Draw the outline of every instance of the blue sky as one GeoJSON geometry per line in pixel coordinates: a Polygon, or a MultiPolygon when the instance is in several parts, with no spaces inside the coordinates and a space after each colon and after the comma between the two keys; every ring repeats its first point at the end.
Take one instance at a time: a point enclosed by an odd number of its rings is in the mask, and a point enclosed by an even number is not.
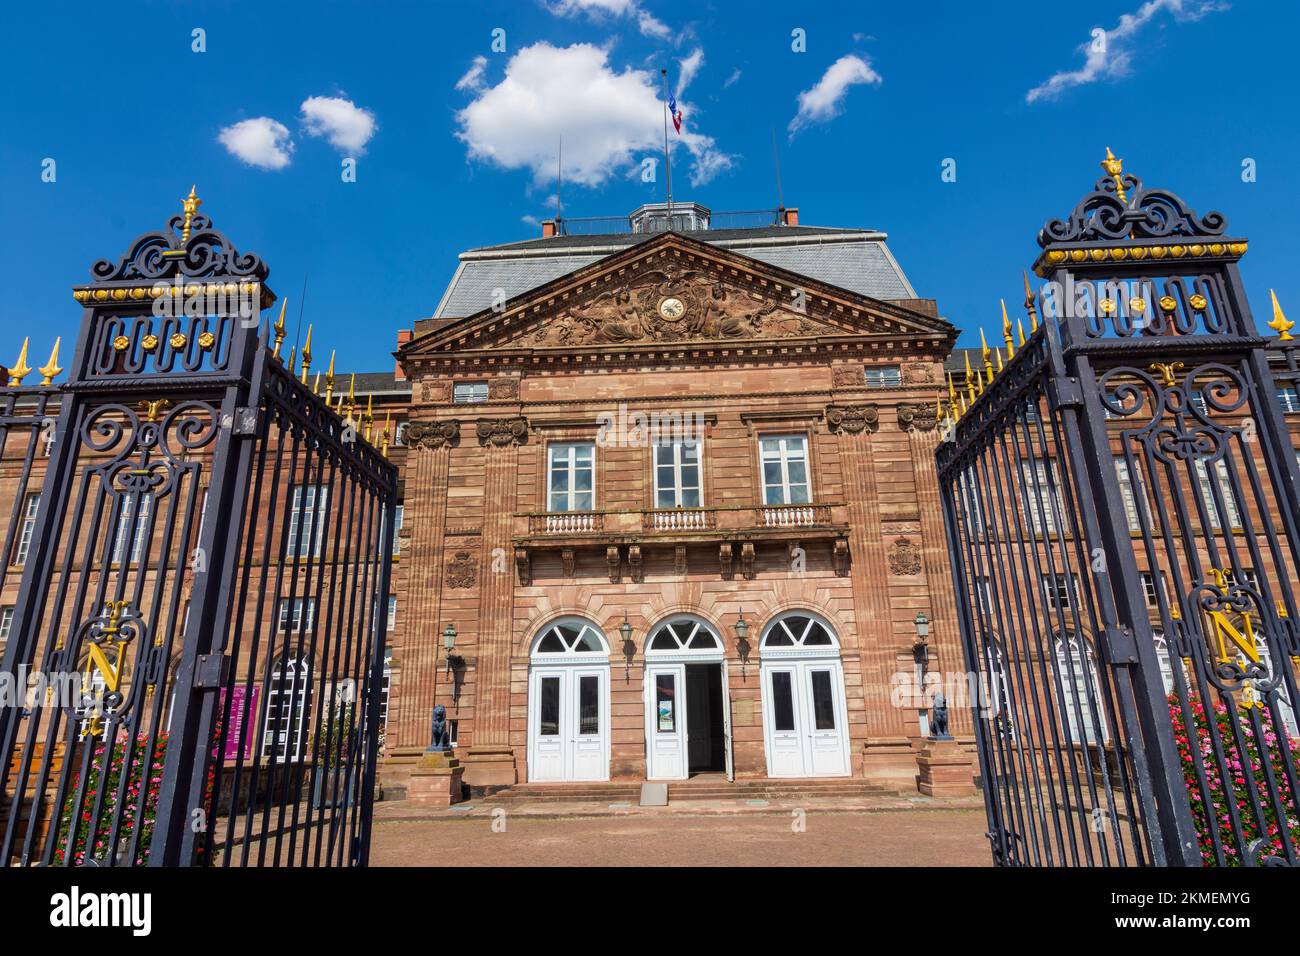
{"type": "Polygon", "coordinates": [[[97,258],[118,256],[137,233],[162,226],[194,182],[216,226],[271,265],[270,282],[296,319],[306,279],[305,318],[315,323],[317,355],[337,346],[342,368],[388,369],[396,331],[432,313],[463,248],[538,236],[536,221],[552,215],[554,140],[565,134],[564,213],[571,216],[620,215],[663,196],[662,174],[642,183],[642,162],[656,158],[662,119],[654,89],[662,65],[677,86],[688,138],[674,139],[674,196],[726,211],[776,206],[771,136],[777,132],[784,197],[806,223],[883,229],[915,288],[977,343],[979,323],[995,328],[999,295],[1015,303],[1043,220],[1065,214],[1101,174],[1098,164],[1108,144],[1145,183],[1174,189],[1202,213],[1216,207],[1229,217],[1229,232],[1252,240],[1242,267],[1257,318],[1266,320],[1268,287],[1300,318],[1300,281],[1293,267],[1300,218],[1293,44],[1300,14],[1296,3],[1125,0],[1061,4],[676,2],[672,0],[478,0],[472,3],[242,3],[30,4],[1,29],[0,260],[10,263],[12,292],[0,301],[0,361],[8,363],[25,333],[40,354],[58,333],[71,343],[81,314],[67,291],[97,258]],[[1106,53],[1088,54],[1094,27],[1106,31],[1106,53]],[[343,182],[342,162],[355,159],[356,182],[343,182]],[[941,178],[946,159],[956,160],[956,182],[941,178]],[[205,52],[193,52],[193,30],[204,30],[205,52]],[[1243,183],[1242,163],[1250,159],[1257,179],[1243,183]],[[52,158],[56,181],[42,181],[52,158]]]}

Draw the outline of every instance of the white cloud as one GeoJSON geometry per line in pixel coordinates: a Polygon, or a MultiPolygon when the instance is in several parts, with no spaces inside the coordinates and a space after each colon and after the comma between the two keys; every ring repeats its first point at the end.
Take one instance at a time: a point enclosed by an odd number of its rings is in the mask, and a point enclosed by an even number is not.
{"type": "Polygon", "coordinates": [[[470,69],[461,77],[455,85],[455,89],[462,90],[479,91],[483,89],[483,78],[486,68],[487,60],[485,56],[481,55],[475,57],[470,69]]]}
{"type": "Polygon", "coordinates": [[[704,63],[703,50],[697,46],[687,57],[678,60],[679,72],[675,92],[676,96],[679,100],[687,88],[697,74],[704,63]]]}
{"type": "Polygon", "coordinates": [[[360,154],[377,129],[377,124],[373,113],[357,106],[349,100],[339,97],[313,96],[301,103],[302,122],[308,134],[315,136],[324,136],[332,146],[347,154],[360,154]]]}
{"type": "Polygon", "coordinates": [[[724,89],[729,88],[740,79],[742,72],[739,68],[736,68],[723,84],[724,89]]]}
{"type": "Polygon", "coordinates": [[[1162,11],[1170,13],[1176,21],[1185,22],[1198,20],[1210,13],[1227,9],[1228,4],[1210,0],[1148,0],[1133,13],[1123,13],[1114,29],[1105,32],[1104,42],[1098,42],[1101,38],[1090,39],[1078,48],[1085,56],[1084,65],[1080,69],[1058,72],[1026,94],[1026,102],[1031,104],[1041,99],[1050,100],[1055,99],[1068,89],[1106,79],[1116,79],[1127,75],[1130,71],[1133,51],[1130,45],[1137,33],[1162,11]]]}
{"type": "Polygon", "coordinates": [[[281,123],[268,117],[257,117],[241,121],[219,131],[218,140],[232,155],[248,165],[269,170],[281,170],[289,165],[294,147],[289,130],[281,123]]]}
{"type": "MultiPolygon", "coordinates": [[[[457,137],[466,144],[469,157],[492,163],[506,169],[529,169],[538,186],[555,179],[557,140],[563,135],[564,182],[596,187],[636,163],[639,154],[662,155],[663,108],[658,73],[629,67],[618,73],[609,64],[607,51],[586,43],[560,48],[541,41],[518,51],[506,64],[504,77],[494,86],[485,84],[457,117],[457,137]]],[[[679,137],[692,157],[691,183],[700,185],[732,166],[734,159],[718,150],[713,138],[689,129],[679,137]]],[[[692,115],[687,104],[680,104],[684,114],[692,115]]]]}
{"type": "Polygon", "coordinates": [[[668,26],[641,7],[639,0],[555,0],[546,7],[552,13],[558,16],[572,16],[585,15],[592,20],[599,21],[624,17],[636,19],[638,28],[644,36],[662,40],[671,36],[672,32],[668,26]]]}
{"type": "Polygon", "coordinates": [[[882,77],[873,68],[867,58],[849,53],[835,61],[814,86],[798,95],[798,112],[788,125],[791,136],[812,123],[826,122],[840,114],[843,101],[850,86],[861,84],[876,85],[882,83],[882,77]]]}

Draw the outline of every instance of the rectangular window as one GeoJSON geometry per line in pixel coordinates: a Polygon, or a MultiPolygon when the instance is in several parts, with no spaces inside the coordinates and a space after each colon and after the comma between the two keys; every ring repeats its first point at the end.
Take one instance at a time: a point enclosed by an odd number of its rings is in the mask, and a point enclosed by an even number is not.
{"type": "Polygon", "coordinates": [[[1298,395],[1296,387],[1292,386],[1285,386],[1277,389],[1277,396],[1284,412],[1289,413],[1300,412],[1300,395],[1298,395]]]}
{"type": "Polygon", "coordinates": [[[776,731],[794,731],[794,723],[793,687],[790,673],[785,671],[777,671],[772,673],[773,709],[773,726],[776,731]]]}
{"type": "Polygon", "coordinates": [[[394,631],[396,626],[397,602],[397,597],[394,595],[389,595],[387,605],[386,630],[390,632],[394,631]]]}
{"type": "Polygon", "coordinates": [[[979,494],[979,486],[974,473],[968,472],[960,475],[958,492],[960,497],[960,506],[965,518],[968,529],[976,537],[984,537],[984,526],[979,494]]]}
{"type": "Polygon", "coordinates": [[[1164,595],[1164,575],[1161,571],[1160,585],[1157,585],[1155,574],[1151,572],[1142,572],[1140,576],[1142,583],[1145,601],[1148,607],[1154,609],[1159,608],[1159,599],[1164,595]]]}
{"type": "Polygon", "coordinates": [[[987,614],[991,614],[993,610],[991,584],[988,576],[978,576],[975,582],[975,588],[979,609],[987,614]]]}
{"type": "Polygon", "coordinates": [[[1130,474],[1126,459],[1121,456],[1116,456],[1114,461],[1122,502],[1130,531],[1141,531],[1141,517],[1146,517],[1149,523],[1150,516],[1145,489],[1141,479],[1141,470],[1139,462],[1134,462],[1135,481],[1130,474]]]}
{"type": "Polygon", "coordinates": [[[868,365],[865,369],[865,380],[868,388],[881,388],[901,385],[901,370],[899,366],[883,365],[868,365]]]}
{"type": "Polygon", "coordinates": [[[30,549],[40,498],[40,492],[29,492],[25,497],[22,512],[22,522],[13,557],[13,564],[22,566],[26,562],[30,549]]]}
{"type": "MultiPolygon", "coordinates": [[[[1216,530],[1222,528],[1222,517],[1214,499],[1214,490],[1210,481],[1208,468],[1203,460],[1193,462],[1201,496],[1211,527],[1216,530]]],[[[1216,469],[1217,486],[1222,497],[1229,521],[1229,528],[1241,528],[1240,515],[1228,472],[1227,466],[1222,459],[1215,463],[1216,469]]]]}
{"type": "Polygon", "coordinates": [[[48,458],[52,453],[57,438],[56,429],[53,427],[47,427],[43,436],[43,455],[48,458]]]}
{"type": "Polygon", "coordinates": [[[594,445],[590,443],[558,443],[548,446],[548,511],[555,512],[589,511],[594,509],[594,445]]]}
{"type": "Polygon", "coordinates": [[[468,382],[466,383],[456,383],[453,392],[453,404],[470,404],[483,403],[488,400],[488,382],[468,382]]]}
{"type": "Polygon", "coordinates": [[[11,632],[15,609],[14,606],[4,606],[0,608],[0,642],[7,641],[11,632]]]}
{"type": "Polygon", "coordinates": [[[671,674],[658,674],[655,679],[656,705],[656,728],[659,733],[675,733],[675,676],[671,674]]]}
{"type": "Polygon", "coordinates": [[[595,675],[582,675],[579,679],[579,735],[594,735],[599,733],[599,677],[595,675]]]}
{"type": "Polygon", "coordinates": [[[112,558],[112,563],[120,563],[124,560],[125,545],[129,533],[132,539],[130,561],[134,563],[139,561],[148,536],[149,520],[152,508],[152,493],[146,492],[139,497],[140,513],[134,527],[134,533],[131,535],[132,517],[135,498],[131,495],[123,495],[115,531],[112,558]]]}
{"type": "Polygon", "coordinates": [[[319,485],[297,485],[293,489],[288,541],[286,545],[286,552],[289,556],[303,558],[320,556],[322,546],[328,500],[328,490],[319,485]]]}
{"type": "Polygon", "coordinates": [[[1055,468],[1047,462],[1036,462],[1022,461],[1021,465],[1026,501],[1024,505],[1028,512],[1033,534],[1056,533],[1058,517],[1064,519],[1064,510],[1055,468]]]}
{"type": "Polygon", "coordinates": [[[811,502],[806,435],[788,435],[761,438],[760,446],[764,493],[764,504],[771,505],[807,504],[811,502]]]}
{"type": "Polygon", "coordinates": [[[314,627],[315,598],[282,598],[279,603],[279,628],[294,631],[302,630],[309,633],[314,627]],[[304,606],[306,610],[305,623],[303,616],[304,606]]]}
{"type": "Polygon", "coordinates": [[[697,508],[701,506],[701,473],[700,446],[698,441],[676,441],[658,444],[654,447],[655,459],[655,508],[697,508]]]}
{"type": "Polygon", "coordinates": [[[394,557],[398,557],[400,553],[400,543],[399,536],[403,525],[404,517],[404,505],[397,505],[395,509],[395,515],[392,554],[394,557]]]}
{"type": "Polygon", "coordinates": [[[1042,584],[1045,598],[1049,612],[1068,611],[1077,601],[1079,596],[1077,580],[1073,574],[1059,573],[1051,574],[1042,574],[1042,584]]]}
{"type": "Polygon", "coordinates": [[[539,736],[559,736],[560,704],[560,676],[547,676],[540,679],[541,685],[539,723],[539,736]]]}
{"type": "Polygon", "coordinates": [[[815,728],[819,730],[835,730],[835,722],[830,671],[822,670],[811,671],[811,686],[815,728]]]}

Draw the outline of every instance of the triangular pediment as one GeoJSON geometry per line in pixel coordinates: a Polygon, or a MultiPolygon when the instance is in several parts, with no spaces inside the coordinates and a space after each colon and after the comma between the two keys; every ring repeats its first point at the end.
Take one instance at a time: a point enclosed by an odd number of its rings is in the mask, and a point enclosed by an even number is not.
{"type": "Polygon", "coordinates": [[[710,345],[868,336],[949,339],[956,331],[945,321],[897,304],[881,301],[801,276],[675,232],[657,235],[528,292],[496,309],[487,309],[415,338],[401,349],[403,359],[466,350],[630,348],[688,344],[710,345]]]}

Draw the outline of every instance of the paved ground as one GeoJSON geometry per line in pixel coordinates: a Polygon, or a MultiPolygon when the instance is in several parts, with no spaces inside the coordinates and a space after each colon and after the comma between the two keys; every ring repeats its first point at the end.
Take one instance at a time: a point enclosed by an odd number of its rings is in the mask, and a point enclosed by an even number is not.
{"type": "Polygon", "coordinates": [[[376,815],[370,864],[378,866],[421,866],[454,864],[458,866],[693,866],[861,866],[865,865],[990,866],[990,857],[982,808],[925,809],[914,808],[842,811],[805,809],[800,830],[793,812],[756,811],[695,815],[686,810],[583,817],[532,816],[507,810],[503,819],[486,816],[465,815],[418,819],[376,815]]]}

